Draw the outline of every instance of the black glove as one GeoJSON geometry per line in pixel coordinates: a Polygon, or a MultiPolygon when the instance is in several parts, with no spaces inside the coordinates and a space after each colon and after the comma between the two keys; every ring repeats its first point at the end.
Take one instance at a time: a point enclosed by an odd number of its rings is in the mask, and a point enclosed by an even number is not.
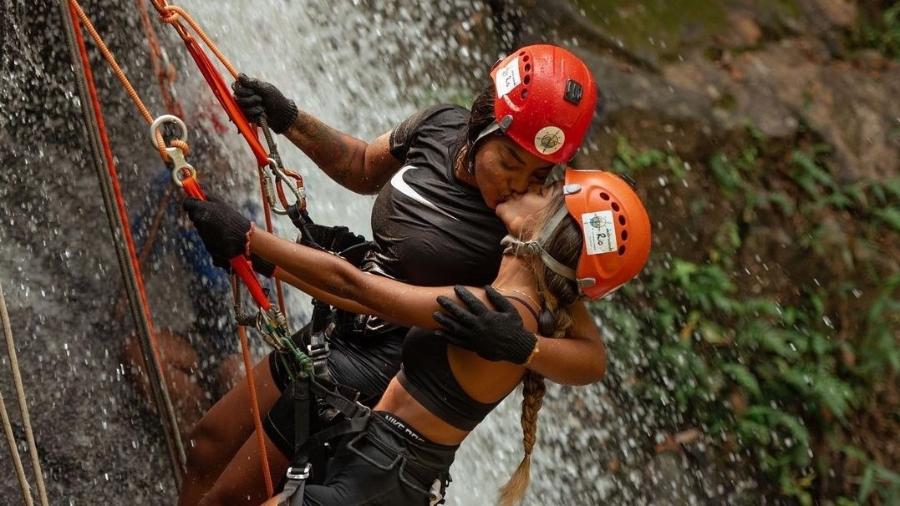
{"type": "Polygon", "coordinates": [[[450,343],[474,352],[486,360],[511,362],[517,364],[526,364],[537,345],[537,336],[524,328],[522,320],[518,312],[508,299],[490,286],[485,287],[487,297],[498,310],[488,309],[483,303],[464,287],[456,286],[454,290],[457,296],[468,306],[468,310],[461,307],[445,296],[439,296],[436,301],[448,313],[434,312],[433,319],[447,330],[436,332],[450,343]]]}
{"type": "Polygon", "coordinates": [[[252,252],[250,258],[253,270],[259,274],[269,278],[273,276],[276,268],[275,264],[252,252]]]}
{"type": "Polygon", "coordinates": [[[235,100],[249,121],[260,124],[260,118],[265,114],[269,127],[278,134],[283,133],[292,125],[298,114],[298,108],[292,100],[288,99],[272,84],[240,74],[237,80],[232,84],[235,100]]]}
{"type": "Polygon", "coordinates": [[[213,259],[214,266],[230,269],[229,259],[240,255],[244,255],[247,249],[248,236],[251,229],[251,224],[249,220],[228,205],[216,199],[211,199],[206,201],[190,198],[185,198],[183,204],[184,209],[195,226],[207,250],[213,259]]]}

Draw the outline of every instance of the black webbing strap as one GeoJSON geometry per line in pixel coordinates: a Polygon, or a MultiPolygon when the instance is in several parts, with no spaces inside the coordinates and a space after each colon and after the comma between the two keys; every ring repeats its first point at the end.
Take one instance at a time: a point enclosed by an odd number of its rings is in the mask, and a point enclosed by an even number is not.
{"type": "Polygon", "coordinates": [[[309,477],[311,465],[309,465],[307,453],[304,449],[309,438],[310,420],[310,381],[306,378],[299,378],[290,384],[290,393],[294,407],[294,458],[287,471],[283,497],[278,506],[302,504],[303,492],[306,481],[309,477]],[[294,498],[299,498],[300,502],[296,502],[294,498]]]}
{"type": "Polygon", "coordinates": [[[295,429],[294,456],[286,474],[284,490],[279,506],[301,506],[306,482],[310,476],[311,468],[309,461],[310,449],[319,447],[327,442],[346,435],[362,432],[366,427],[371,413],[370,409],[356,401],[357,394],[346,395],[350,390],[342,391],[340,386],[308,378],[301,378],[291,384],[291,393],[294,404],[295,429]],[[313,392],[328,405],[338,410],[345,418],[341,421],[312,435],[309,434],[311,413],[310,409],[313,392]]]}
{"type": "Polygon", "coordinates": [[[316,378],[330,383],[334,381],[328,366],[328,360],[330,353],[330,347],[328,341],[327,333],[332,319],[333,310],[331,306],[314,298],[311,331],[307,348],[307,354],[311,359],[313,366],[313,373],[316,378]]]}

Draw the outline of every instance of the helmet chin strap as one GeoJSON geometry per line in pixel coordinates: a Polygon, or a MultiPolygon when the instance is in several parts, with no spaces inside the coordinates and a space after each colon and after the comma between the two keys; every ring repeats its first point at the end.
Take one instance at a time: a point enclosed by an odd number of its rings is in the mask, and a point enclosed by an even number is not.
{"type": "Polygon", "coordinates": [[[553,272],[568,279],[576,281],[576,271],[558,261],[544,248],[559,225],[569,214],[566,207],[562,206],[547,222],[536,240],[522,241],[509,234],[501,240],[501,245],[505,246],[504,254],[512,254],[518,257],[525,256],[539,256],[544,264],[553,272]]]}
{"type": "Polygon", "coordinates": [[[466,168],[470,174],[474,174],[475,170],[474,161],[475,153],[480,143],[487,137],[503,130],[501,126],[498,122],[494,121],[483,130],[479,134],[472,143],[468,146],[466,154],[466,168]]]}

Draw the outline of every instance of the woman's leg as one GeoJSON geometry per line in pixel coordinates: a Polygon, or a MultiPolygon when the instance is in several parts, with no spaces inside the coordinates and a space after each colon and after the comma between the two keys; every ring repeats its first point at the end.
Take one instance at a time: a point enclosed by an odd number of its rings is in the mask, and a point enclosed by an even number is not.
{"type": "MultiPolygon", "coordinates": [[[[250,405],[250,396],[246,381],[241,381],[215,404],[192,430],[188,446],[187,469],[178,504],[182,506],[192,506],[198,503],[203,496],[216,482],[222,472],[252,434],[254,427],[250,405]]],[[[253,371],[258,397],[260,413],[267,413],[281,394],[272,376],[270,365],[271,355],[256,365],[253,371]]]]}
{"type": "MultiPolygon", "coordinates": [[[[257,505],[268,499],[264,484],[261,467],[257,440],[255,436],[247,439],[218,478],[210,491],[200,500],[199,504],[204,506],[231,505],[239,505],[244,504],[257,505]]],[[[273,483],[278,483],[284,475],[289,464],[288,459],[266,434],[265,441],[268,457],[270,472],[273,483]]]]}

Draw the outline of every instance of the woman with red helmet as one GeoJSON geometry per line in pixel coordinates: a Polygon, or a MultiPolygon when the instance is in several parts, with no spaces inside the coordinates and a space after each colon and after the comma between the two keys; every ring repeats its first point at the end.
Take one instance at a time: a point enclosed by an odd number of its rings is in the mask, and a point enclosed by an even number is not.
{"type": "Polygon", "coordinates": [[[311,505],[370,504],[434,504],[443,496],[449,469],[460,443],[508,393],[524,381],[522,421],[526,456],[501,494],[501,504],[518,504],[526,491],[536,431],[536,421],[544,390],[543,378],[534,363],[555,338],[563,338],[577,313],[584,310],[578,299],[603,297],[635,276],[643,267],[650,252],[650,223],[646,210],[630,185],[618,176],[604,171],[580,171],[569,169],[563,182],[512,197],[496,206],[496,213],[508,229],[503,256],[496,278],[486,288],[420,287],[381,276],[368,275],[340,257],[290,242],[254,228],[236,212],[224,207],[219,218],[197,220],[203,235],[216,220],[239,225],[217,227],[225,235],[289,273],[311,295],[347,310],[369,313],[410,328],[403,345],[402,369],[392,380],[362,429],[336,451],[320,484],[308,484],[292,497],[278,496],[270,504],[311,505]],[[489,301],[500,309],[492,313],[507,326],[522,329],[503,340],[479,344],[473,351],[457,329],[459,301],[487,311],[483,301],[489,301]],[[539,343],[535,333],[539,328],[551,338],[539,343]]]}
{"type": "MultiPolygon", "coordinates": [[[[364,271],[424,287],[461,283],[479,287],[495,277],[503,251],[500,241],[507,231],[493,210],[543,181],[555,165],[568,162],[582,143],[597,105],[597,88],[587,67],[575,55],[553,45],[527,46],[505,58],[492,68],[490,85],[475,99],[471,112],[456,106],[436,106],[421,111],[369,144],[332,129],[298,108],[272,85],[242,76],[234,85],[237,100],[251,121],[265,116],[274,130],[285,135],[331,177],[352,191],[377,194],[372,217],[374,244],[361,265],[364,271]]],[[[242,382],[212,408],[192,433],[187,477],[181,495],[181,504],[195,504],[204,493],[210,503],[246,497],[247,488],[228,471],[229,461],[242,462],[244,450],[252,451],[250,419],[245,410],[247,392],[242,382]]],[[[336,382],[357,389],[370,406],[379,399],[399,367],[402,342],[408,329],[358,311],[344,311],[334,319],[339,323],[330,337],[329,369],[336,382]]],[[[558,383],[581,384],[597,381],[604,372],[603,344],[590,316],[581,307],[565,341],[551,343],[532,364],[538,372],[558,383]]],[[[260,390],[261,409],[269,412],[265,422],[267,436],[282,457],[293,450],[293,411],[282,393],[290,381],[283,358],[275,352],[254,370],[260,390]]],[[[203,238],[214,258],[232,257],[242,245],[226,240],[219,222],[203,238]]],[[[197,215],[213,218],[228,212],[214,204],[188,203],[199,230],[205,226],[197,215]]],[[[259,271],[299,285],[303,283],[284,269],[256,261],[259,271]]],[[[472,350],[484,342],[504,338],[505,331],[491,336],[457,340],[457,345],[472,350]]],[[[259,477],[248,486],[261,487],[259,477]]],[[[284,470],[272,465],[275,475],[284,470]]]]}

